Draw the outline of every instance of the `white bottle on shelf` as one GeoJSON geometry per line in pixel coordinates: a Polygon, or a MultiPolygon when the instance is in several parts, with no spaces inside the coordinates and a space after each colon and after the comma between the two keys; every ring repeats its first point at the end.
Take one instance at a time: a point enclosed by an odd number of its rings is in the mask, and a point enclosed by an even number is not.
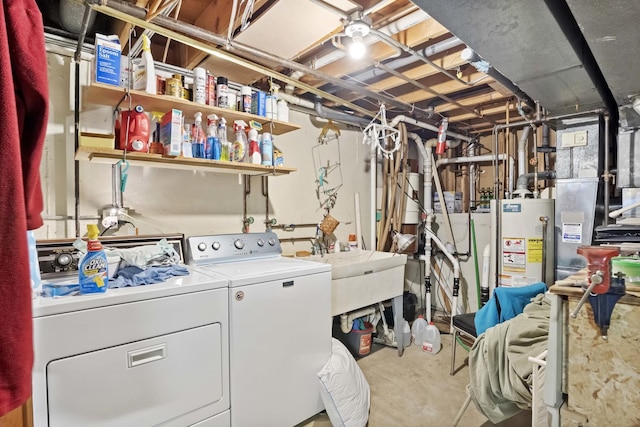
{"type": "Polygon", "coordinates": [[[150,42],[148,37],[144,34],[142,36],[143,42],[142,53],[140,61],[136,65],[134,72],[134,83],[133,88],[137,90],[143,90],[148,93],[153,95],[157,94],[156,87],[156,79],[154,63],[150,48],[150,42]]]}
{"type": "Polygon", "coordinates": [[[193,89],[193,102],[200,104],[206,104],[207,93],[206,92],[206,84],[207,80],[206,69],[199,67],[193,69],[194,78],[193,89]]]}
{"type": "Polygon", "coordinates": [[[277,120],[284,122],[288,122],[289,120],[289,108],[287,102],[282,99],[277,101],[277,120]]]}

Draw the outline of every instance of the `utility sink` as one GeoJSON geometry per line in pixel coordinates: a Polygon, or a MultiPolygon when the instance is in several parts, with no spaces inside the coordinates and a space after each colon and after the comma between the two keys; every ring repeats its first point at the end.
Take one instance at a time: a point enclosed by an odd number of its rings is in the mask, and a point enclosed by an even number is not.
{"type": "Polygon", "coordinates": [[[316,255],[306,258],[311,261],[332,264],[332,316],[345,313],[396,297],[402,296],[404,287],[404,273],[407,255],[374,251],[358,250],[322,255],[316,255]]]}

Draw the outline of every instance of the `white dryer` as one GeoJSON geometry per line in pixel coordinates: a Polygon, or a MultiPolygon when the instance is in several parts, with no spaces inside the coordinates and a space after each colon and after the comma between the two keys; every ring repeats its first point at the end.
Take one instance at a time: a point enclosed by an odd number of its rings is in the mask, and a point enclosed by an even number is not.
{"type": "Polygon", "coordinates": [[[228,291],[226,278],[191,270],[190,276],[175,277],[163,283],[130,288],[112,289],[101,295],[73,296],[56,299],[40,297],[33,302],[33,316],[35,359],[33,377],[34,427],[167,426],[230,427],[228,326],[228,291]]]}
{"type": "Polygon", "coordinates": [[[257,233],[191,237],[187,239],[188,261],[191,266],[201,271],[222,275],[229,280],[231,418],[233,427],[292,427],[324,409],[320,394],[320,385],[317,374],[331,357],[331,265],[283,257],[277,235],[269,233],[257,233]]]}

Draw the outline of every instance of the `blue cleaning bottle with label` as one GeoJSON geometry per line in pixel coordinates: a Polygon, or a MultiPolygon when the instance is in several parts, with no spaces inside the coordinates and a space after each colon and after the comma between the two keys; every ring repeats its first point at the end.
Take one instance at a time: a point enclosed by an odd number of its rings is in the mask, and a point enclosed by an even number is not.
{"type": "Polygon", "coordinates": [[[79,288],[80,294],[101,293],[107,292],[108,284],[108,263],[106,254],[98,238],[98,227],[94,224],[87,224],[88,235],[87,252],[79,266],[79,288]]]}
{"type": "Polygon", "coordinates": [[[207,115],[208,122],[207,133],[207,137],[205,149],[205,154],[207,159],[214,160],[220,160],[221,148],[219,139],[217,135],[217,124],[218,116],[214,114],[207,115]]]}
{"type": "Polygon", "coordinates": [[[202,126],[202,113],[198,111],[195,115],[195,122],[192,129],[192,149],[193,157],[203,159],[205,158],[205,142],[206,138],[202,126]]]}

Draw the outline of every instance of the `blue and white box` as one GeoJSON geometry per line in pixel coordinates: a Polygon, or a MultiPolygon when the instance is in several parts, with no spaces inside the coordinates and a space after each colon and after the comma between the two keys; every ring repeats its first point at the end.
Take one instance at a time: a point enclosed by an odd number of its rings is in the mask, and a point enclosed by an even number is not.
{"type": "Polygon", "coordinates": [[[251,113],[259,116],[266,117],[266,93],[261,91],[256,91],[252,93],[251,109],[251,113]]]}
{"type": "Polygon", "coordinates": [[[120,86],[121,80],[120,72],[121,62],[121,48],[118,35],[108,35],[96,34],[95,39],[95,82],[102,83],[116,86],[120,86]]]}

